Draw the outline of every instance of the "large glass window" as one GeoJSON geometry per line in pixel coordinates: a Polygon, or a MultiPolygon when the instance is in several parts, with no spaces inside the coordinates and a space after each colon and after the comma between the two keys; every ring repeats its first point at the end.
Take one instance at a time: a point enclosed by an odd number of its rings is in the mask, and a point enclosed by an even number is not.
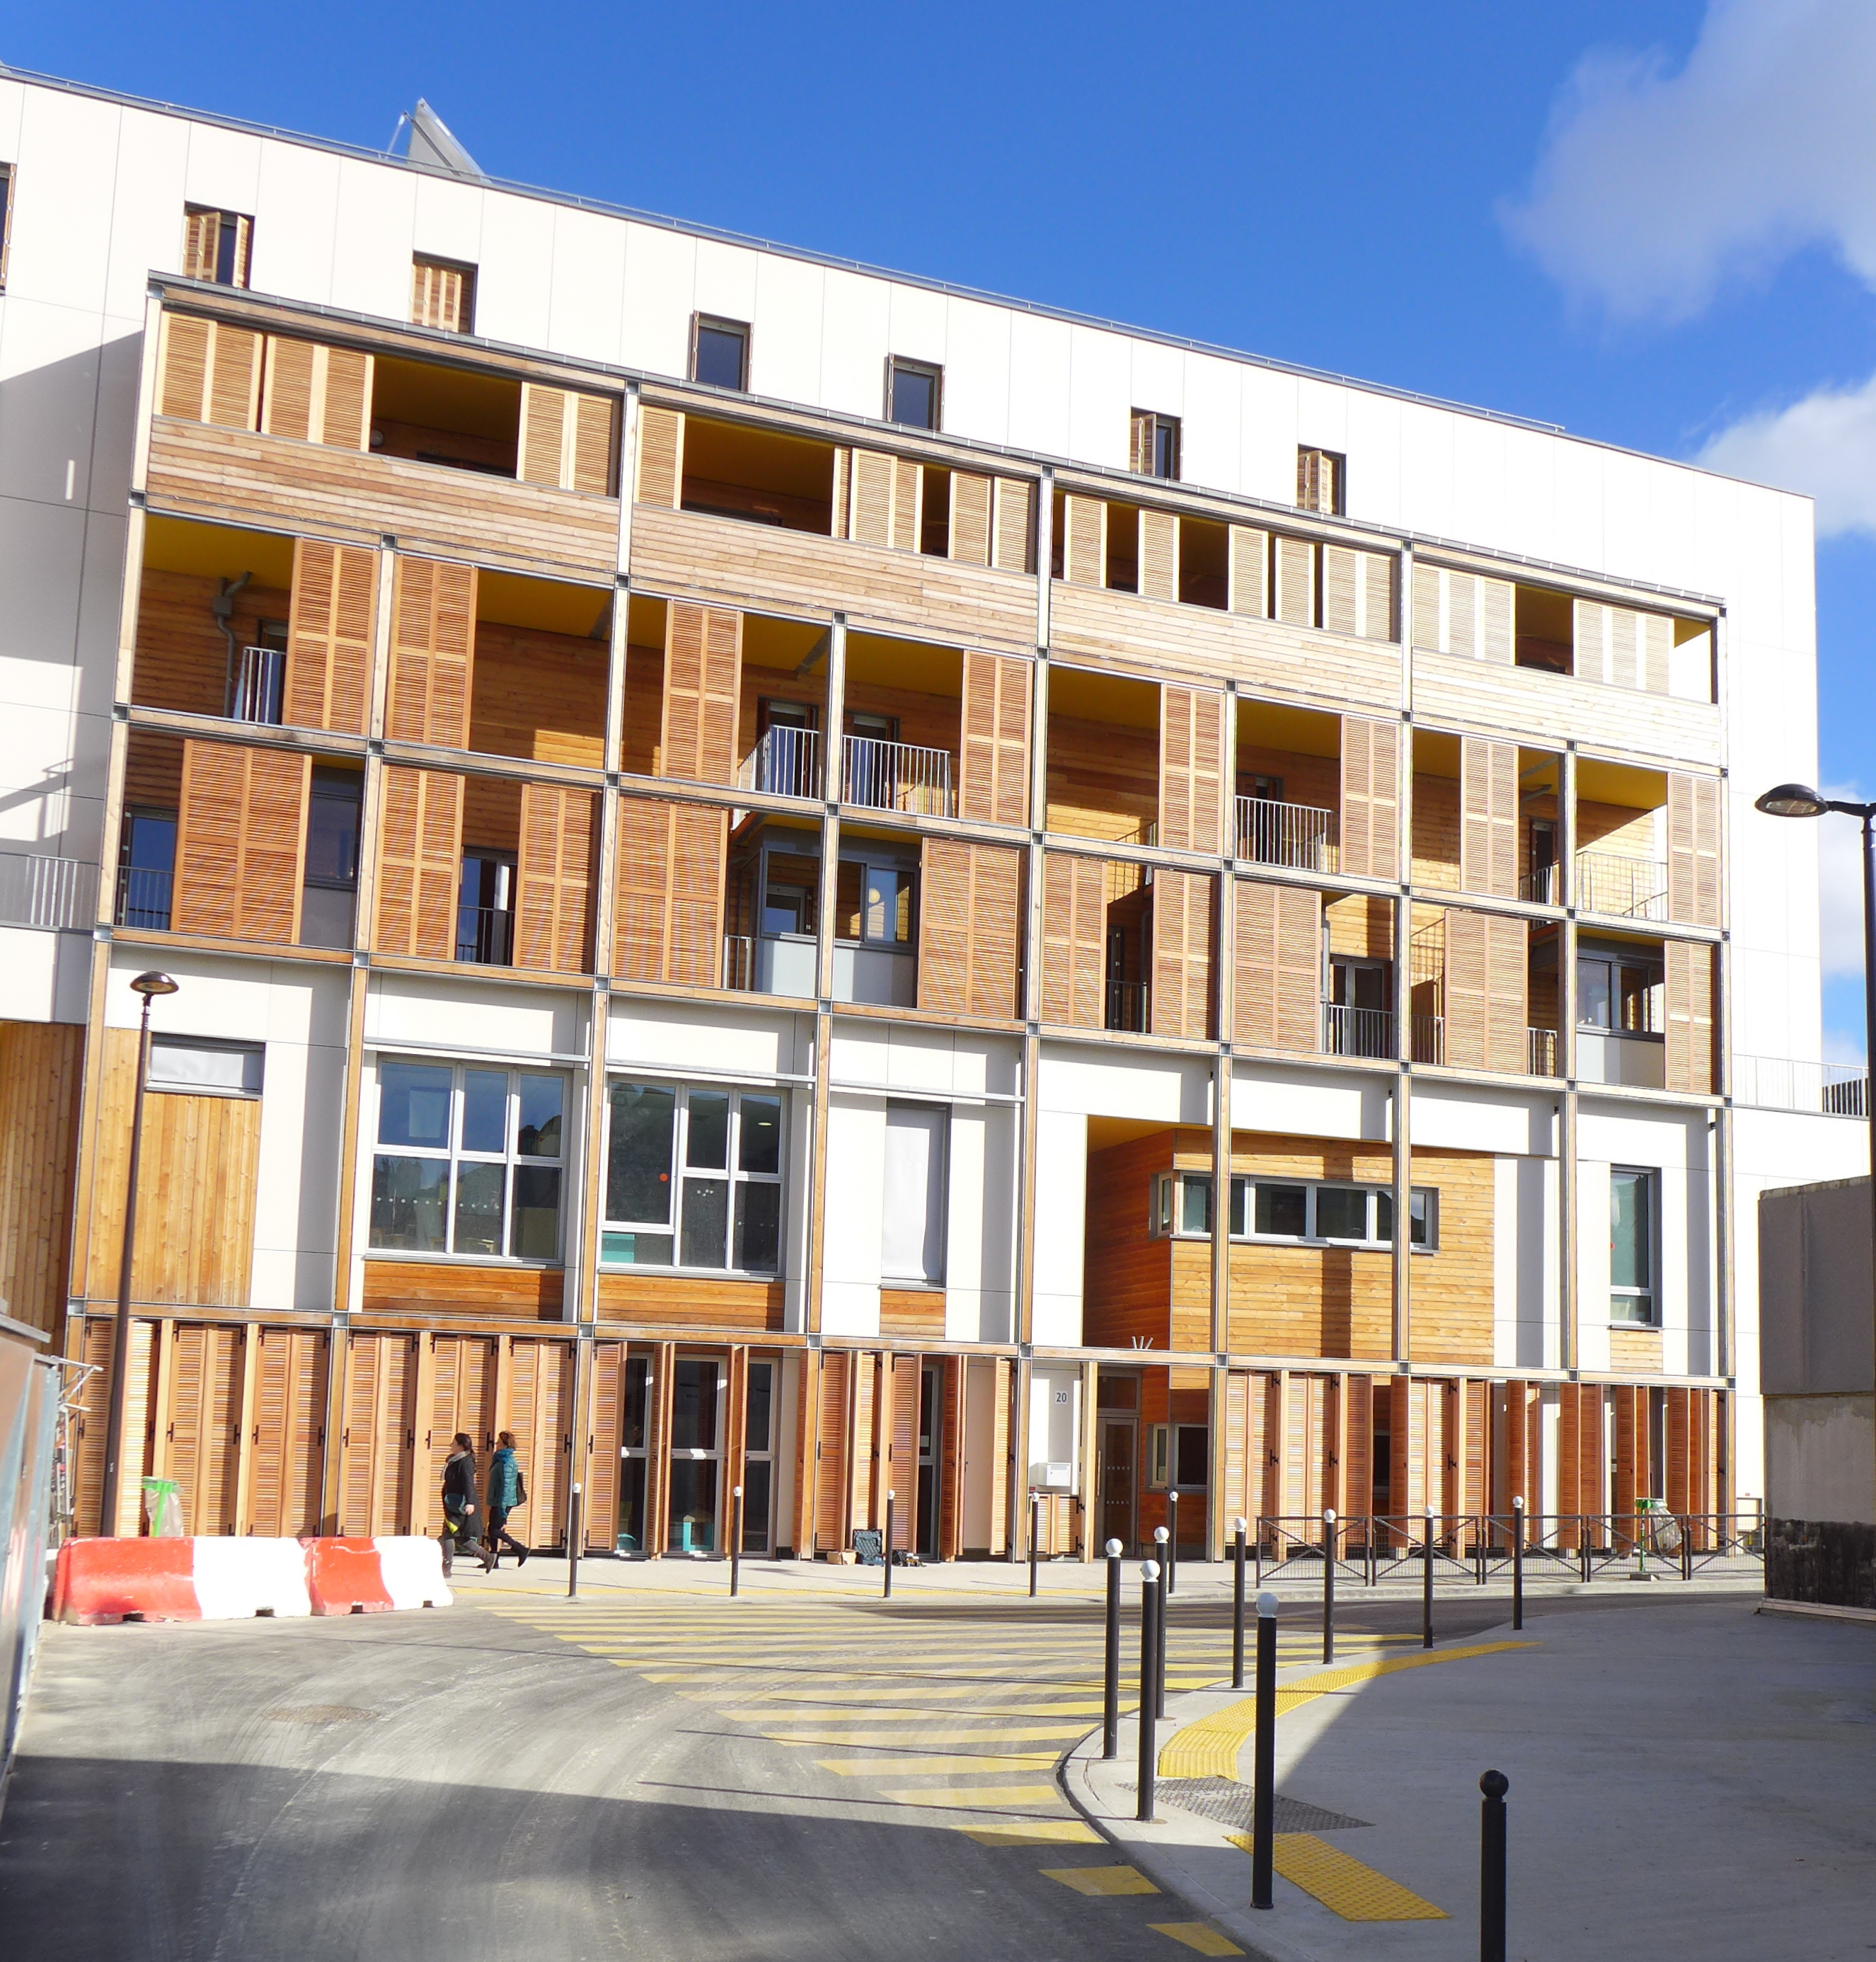
{"type": "Polygon", "coordinates": [[[934,430],[940,427],[942,370],[935,366],[892,357],[888,364],[887,420],[895,423],[934,430]]]}
{"type": "Polygon", "coordinates": [[[699,314],[694,317],[692,376],[697,382],[728,390],[742,391],[748,388],[748,324],[699,314]]]}
{"type": "Polygon", "coordinates": [[[1631,1035],[1659,1034],[1664,1030],[1664,970],[1661,961],[1649,960],[1638,951],[1634,956],[1580,953],[1578,963],[1578,1021],[1581,1027],[1631,1035]]]}
{"type": "MultiPolygon", "coordinates": [[[[1384,1248],[1393,1240],[1393,1194],[1390,1187],[1341,1182],[1262,1178],[1238,1174],[1231,1178],[1229,1233],[1233,1240],[1287,1240],[1321,1244],[1384,1248]]],[[[1150,1210],[1152,1231],[1162,1237],[1204,1238],[1211,1234],[1212,1180],[1206,1172],[1171,1172],[1157,1175],[1150,1210]]],[[[1410,1193],[1410,1247],[1430,1251],[1437,1245],[1437,1190],[1415,1187],[1410,1193]]]]}
{"type": "Polygon", "coordinates": [[[610,1086],[605,1217],[600,1253],[602,1264],[682,1267],[774,1274],[780,1266],[782,1099],[780,1094],[715,1088],[617,1082],[610,1086]]]}
{"type": "Polygon", "coordinates": [[[565,1077],[485,1066],[386,1060],[378,1068],[379,1113],[372,1183],[370,1245],[378,1250],[554,1261],[560,1258],[560,1229],[564,1158],[565,1077]]]}
{"type": "Polygon", "coordinates": [[[1610,1173],[1610,1321],[1651,1326],[1657,1319],[1654,1273],[1657,1174],[1654,1171],[1616,1168],[1610,1173]]]}

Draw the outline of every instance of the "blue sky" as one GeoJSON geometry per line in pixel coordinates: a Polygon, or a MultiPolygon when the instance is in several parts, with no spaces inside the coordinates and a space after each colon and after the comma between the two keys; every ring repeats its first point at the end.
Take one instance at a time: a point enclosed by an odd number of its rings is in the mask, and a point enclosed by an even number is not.
{"type": "MultiPolygon", "coordinates": [[[[421,93],[490,171],[1561,423],[1579,433],[1670,456],[1699,455],[1820,496],[1819,617],[1824,778],[1876,793],[1862,739],[1876,706],[1876,667],[1862,657],[1876,586],[1876,8],[1866,0],[1576,0],[1567,8],[1472,3],[1121,6],[757,7],[270,6],[90,3],[14,15],[0,52],[11,64],[377,146],[421,93]]],[[[1830,854],[1825,906],[1831,1054],[1861,1053],[1860,959],[1852,852],[1830,854]]]]}

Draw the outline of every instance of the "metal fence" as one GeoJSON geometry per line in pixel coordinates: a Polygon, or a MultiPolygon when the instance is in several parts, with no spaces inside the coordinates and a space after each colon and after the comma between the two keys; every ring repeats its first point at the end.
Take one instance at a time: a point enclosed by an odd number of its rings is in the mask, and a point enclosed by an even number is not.
{"type": "Polygon", "coordinates": [[[1236,799],[1236,857],[1242,861],[1326,873],[1336,870],[1335,815],[1332,810],[1240,796],[1236,799]]]}
{"type": "Polygon", "coordinates": [[[1393,1056],[1394,1017],[1390,1011],[1324,1002],[1323,1047],[1326,1054],[1386,1059],[1393,1056]]]}
{"type": "Polygon", "coordinates": [[[753,936],[729,935],[724,938],[722,986],[725,989],[748,992],[755,989],[755,941],[753,936]]]}
{"type": "Polygon", "coordinates": [[[943,749],[849,735],[842,738],[841,801],[850,804],[930,816],[954,816],[951,755],[943,749]]]}
{"type": "Polygon", "coordinates": [[[514,913],[509,909],[458,906],[455,957],[458,961],[503,965],[512,965],[514,913]]]}
{"type": "Polygon", "coordinates": [[[98,868],[95,864],[69,858],[10,852],[0,853],[0,923],[49,929],[89,928],[95,922],[98,868]]]}
{"type": "Polygon", "coordinates": [[[1555,1077],[1558,1073],[1558,1032],[1551,1029],[1527,1028],[1527,1072],[1533,1076],[1555,1077]]]}
{"type": "Polygon", "coordinates": [[[1735,1056],[1733,1063],[1733,1092],[1736,1102],[1758,1107],[1862,1117],[1868,1115],[1868,1072],[1866,1067],[1750,1056],[1735,1056]]]}
{"type": "Polygon", "coordinates": [[[116,925],[145,930],[167,931],[171,924],[173,874],[170,871],[126,866],[119,868],[115,917],[116,925]]]}
{"type": "Polygon", "coordinates": [[[1106,983],[1106,1026],[1108,1030],[1144,1034],[1146,1027],[1147,1004],[1147,987],[1146,983],[1111,979],[1106,983]]]}
{"type": "Polygon", "coordinates": [[[819,797],[822,778],[819,732],[812,729],[777,725],[765,730],[738,772],[739,787],[770,794],[807,798],[819,797]]]}
{"type": "Polygon", "coordinates": [[[234,719],[252,724],[278,725],[282,723],[286,654],[284,650],[254,646],[242,648],[231,713],[234,719]]]}
{"type": "Polygon", "coordinates": [[[1578,910],[1608,916],[1664,921],[1667,916],[1667,868],[1665,863],[1587,850],[1576,854],[1574,871],[1574,898],[1578,910]]]}

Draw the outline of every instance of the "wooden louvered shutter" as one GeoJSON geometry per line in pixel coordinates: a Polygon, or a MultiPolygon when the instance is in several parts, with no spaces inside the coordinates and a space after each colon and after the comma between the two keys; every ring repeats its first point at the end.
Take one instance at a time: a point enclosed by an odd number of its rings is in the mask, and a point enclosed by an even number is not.
{"type": "Polygon", "coordinates": [[[1028,805],[1031,666],[1023,659],[965,650],[963,658],[961,763],[959,810],[966,820],[1022,826],[1028,805]]]}
{"type": "Polygon", "coordinates": [[[295,542],[285,689],[284,720],[289,726],[321,728],[355,736],[365,733],[369,695],[378,554],[367,548],[302,538],[295,542]]]}
{"type": "Polygon", "coordinates": [[[477,580],[474,566],[401,556],[397,561],[387,733],[390,739],[459,749],[467,747],[477,580]]]}
{"type": "Polygon", "coordinates": [[[625,797],[620,800],[617,893],[612,973],[620,978],[705,988],[721,984],[723,894],[729,813],[710,807],[625,797]]]}
{"type": "Polygon", "coordinates": [[[1208,692],[1188,689],[1168,684],[1162,686],[1159,799],[1159,842],[1163,848],[1215,854],[1219,849],[1220,764],[1223,738],[1224,697],[1208,692]]]}
{"type": "Polygon", "coordinates": [[[313,343],[296,339],[269,337],[260,428],[263,433],[298,440],[312,440],[315,423],[313,407],[315,361],[319,350],[313,343]]]}
{"type": "Polygon", "coordinates": [[[1665,1086],[1669,1091],[1693,1094],[1712,1094],[1716,1087],[1715,1045],[1715,967],[1717,950],[1707,944],[1670,941],[1664,947],[1666,1027],[1665,1034],[1665,1086]]]}
{"type": "Polygon", "coordinates": [[[464,779],[453,775],[387,764],[382,772],[382,795],[374,945],[380,951],[443,960],[454,958],[457,943],[457,909],[460,887],[464,779]]]}
{"type": "Polygon", "coordinates": [[[819,1358],[819,1419],[816,1463],[814,1468],[814,1549],[831,1551],[845,1548],[847,1518],[845,1443],[848,1437],[848,1379],[856,1364],[866,1360],[843,1351],[823,1351],[819,1358]]]}
{"type": "Polygon", "coordinates": [[[1453,1067],[1523,1074],[1527,1007],[1527,932],[1523,922],[1450,909],[1445,914],[1444,1060],[1453,1067]]]}
{"type": "Polygon", "coordinates": [[[196,420],[206,420],[206,401],[214,324],[190,316],[165,315],[162,324],[161,367],[158,391],[158,413],[164,416],[196,420]]]}
{"type": "MultiPolygon", "coordinates": [[[[920,1358],[914,1355],[893,1357],[891,1373],[892,1454],[885,1485],[896,1492],[892,1546],[902,1550],[911,1549],[913,1521],[922,1513],[917,1434],[922,1388],[920,1358]]],[[[938,1467],[934,1464],[930,1475],[938,1476],[938,1467]]]]}
{"type": "Polygon", "coordinates": [[[1610,679],[1608,634],[1610,608],[1579,597],[1574,602],[1573,649],[1573,671],[1576,677],[1594,682],[1607,682],[1610,679]]]}
{"type": "Polygon", "coordinates": [[[262,1328],[257,1331],[256,1412],[250,1440],[252,1457],[246,1530],[260,1537],[278,1538],[317,1533],[322,1526],[322,1481],[329,1338],[324,1331],[262,1328]]]}
{"type": "Polygon", "coordinates": [[[525,382],[522,385],[518,440],[519,480],[525,482],[559,487],[562,477],[562,453],[570,398],[564,390],[525,382]]]}
{"type": "Polygon", "coordinates": [[[1179,520],[1172,513],[1144,509],[1140,514],[1137,590],[1142,597],[1176,602],[1179,597],[1179,520]]]}
{"type": "Polygon", "coordinates": [[[1208,875],[1157,869],[1153,878],[1151,1029],[1153,1034],[1201,1041],[1209,1035],[1213,881],[1208,875]]]}
{"type": "Polygon", "coordinates": [[[727,785],[735,781],[742,623],[740,613],[674,602],[668,607],[660,775],[727,785]]]}
{"type": "Polygon", "coordinates": [[[856,448],[852,452],[849,535],[855,543],[882,548],[889,547],[893,542],[892,511],[895,459],[888,453],[856,448]]]}
{"type": "Polygon", "coordinates": [[[1639,620],[1641,650],[1639,657],[1639,685],[1647,691],[1660,695],[1669,693],[1671,652],[1674,639],[1674,622],[1667,616],[1642,614],[1639,620]]]}
{"type": "Polygon", "coordinates": [[[1508,581],[1481,576],[1479,580],[1479,658],[1489,663],[1510,666],[1514,660],[1514,586],[1508,581]]]}
{"type": "Polygon", "coordinates": [[[845,539],[849,535],[852,452],[849,448],[840,445],[833,452],[833,464],[830,534],[834,538],[845,539]]]}
{"type": "Polygon", "coordinates": [[[1397,732],[1394,724],[1370,718],[1344,716],[1342,721],[1340,868],[1345,874],[1390,880],[1397,877],[1398,778],[1397,732]]]}
{"type": "Polygon", "coordinates": [[[1308,1053],[1319,1048],[1322,896],[1312,890],[1242,879],[1237,883],[1233,1042],[1308,1053]]]}
{"type": "Polygon", "coordinates": [[[526,382],[522,384],[518,449],[520,481],[602,496],[609,490],[611,404],[607,398],[526,382]]]}
{"type": "Polygon", "coordinates": [[[1608,680],[1612,685],[1632,689],[1638,686],[1638,651],[1639,615],[1631,609],[1611,606],[1604,610],[1608,623],[1608,680]]]}
{"type": "Polygon", "coordinates": [[[1268,590],[1270,534],[1260,529],[1233,524],[1228,528],[1228,609],[1233,613],[1260,618],[1269,617],[1268,590]]]}
{"type": "Polygon", "coordinates": [[[1413,603],[1412,639],[1415,647],[1430,651],[1448,651],[1442,617],[1445,575],[1440,568],[1417,561],[1414,567],[1412,593],[1413,603]]]}
{"type": "Polygon", "coordinates": [[[992,480],[987,476],[962,471],[952,472],[947,550],[952,561],[978,566],[988,565],[991,558],[992,480]]]}
{"type": "Polygon", "coordinates": [[[1032,570],[1032,546],[1035,529],[1034,513],[1035,486],[1028,480],[999,477],[994,484],[992,563],[997,569],[1021,574],[1032,570]]]}
{"type": "Polygon", "coordinates": [[[1676,922],[1713,928],[1720,925],[1719,850],[1720,799],[1718,780],[1673,771],[1667,773],[1668,916],[1676,922]]]}
{"type": "Polygon", "coordinates": [[[187,209],[185,214],[185,236],[183,259],[183,276],[193,280],[214,281],[217,268],[220,215],[218,210],[187,209]]]}
{"type": "Polygon", "coordinates": [[[680,508],[684,471],[684,418],[681,412],[643,404],[640,409],[635,496],[637,502],[673,510],[680,508]]]}
{"type": "Polygon", "coordinates": [[[250,431],[258,427],[263,338],[250,330],[183,315],[164,316],[162,358],[158,394],[158,414],[250,431]]]}
{"type": "Polygon", "coordinates": [[[191,740],[185,742],[176,850],[173,924],[176,930],[221,938],[291,944],[298,936],[311,758],[308,756],[191,740]]]}
{"type": "Polygon", "coordinates": [[[330,347],[296,339],[269,336],[260,428],[266,434],[358,450],[368,449],[373,356],[360,351],[330,347]]]}
{"type": "Polygon", "coordinates": [[[1363,638],[1387,643],[1395,638],[1395,594],[1396,561],[1391,554],[1364,553],[1356,554],[1360,584],[1360,616],[1357,631],[1363,638]]]}
{"type": "Polygon", "coordinates": [[[1461,739],[1460,828],[1460,887],[1467,892],[1510,900],[1517,897],[1517,746],[1467,737],[1461,739]]]}
{"type": "Polygon", "coordinates": [[[1105,868],[1102,861],[1051,852],[1045,855],[1041,1015],[1044,1021],[1080,1028],[1099,1029],[1105,1026],[1106,935],[1105,868]]]}
{"type": "Polygon", "coordinates": [[[412,322],[459,334],[467,331],[467,283],[462,269],[416,258],[413,262],[412,322]]]}
{"type": "Polygon", "coordinates": [[[592,792],[529,781],[522,788],[516,909],[517,965],[563,973],[589,972],[592,919],[595,800],[592,792]]]}
{"type": "Polygon", "coordinates": [[[923,469],[916,462],[903,458],[893,458],[890,545],[896,550],[914,552],[920,551],[921,543],[923,469]]]}
{"type": "Polygon", "coordinates": [[[1134,412],[1131,419],[1129,468],[1136,474],[1151,475],[1153,471],[1154,419],[1151,414],[1134,412]]]}
{"type": "Polygon", "coordinates": [[[1015,1015],[1022,854],[1015,848],[927,838],[921,853],[918,1006],[922,1011],[970,1015],[1007,1021],[1015,1015]]]}
{"type": "Polygon", "coordinates": [[[1348,548],[1326,545],[1322,549],[1322,624],[1324,630],[1353,637],[1358,634],[1359,624],[1359,554],[1348,548]]]}
{"type": "Polygon", "coordinates": [[[1273,538],[1274,586],[1273,618],[1291,625],[1313,626],[1315,623],[1314,568],[1316,548],[1309,541],[1279,535],[1273,538]]]}
{"type": "Polygon", "coordinates": [[[1098,588],[1105,584],[1108,506],[1103,500],[1070,494],[1064,498],[1063,567],[1064,583],[1098,588]]]}

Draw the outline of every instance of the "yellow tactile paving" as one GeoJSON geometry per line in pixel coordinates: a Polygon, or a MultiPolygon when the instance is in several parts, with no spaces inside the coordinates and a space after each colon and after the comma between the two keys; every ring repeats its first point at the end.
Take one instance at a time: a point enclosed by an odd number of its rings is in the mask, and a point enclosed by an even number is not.
{"type": "Polygon", "coordinates": [[[914,1787],[882,1789],[879,1796],[890,1802],[952,1810],[965,1808],[997,1811],[1020,1810],[1052,1805],[1061,1795],[1051,1784],[994,1787],[914,1787]]]}
{"type": "Polygon", "coordinates": [[[1085,1896],[1102,1897],[1158,1893],[1160,1889],[1131,1865],[1108,1866],[1083,1866],[1039,1870],[1044,1877],[1051,1878],[1085,1896]]]}
{"type": "MultiPolygon", "coordinates": [[[[1255,1729],[1255,1699],[1252,1696],[1195,1721],[1177,1731],[1160,1754],[1159,1775],[1166,1778],[1235,1778],[1238,1755],[1255,1729]]],[[[1276,1690],[1278,1716],[1332,1692],[1408,1670],[1523,1648],[1534,1644],[1520,1642],[1500,1642],[1413,1653],[1322,1671],[1276,1690]]]]}
{"type": "Polygon", "coordinates": [[[996,1847],[1062,1844],[1104,1844],[1096,1831],[1079,1819],[1037,1820],[1020,1824],[989,1826],[959,1826],[966,1836],[983,1845],[996,1847]]]}
{"type": "Polygon", "coordinates": [[[1214,1957],[1243,1955],[1246,1952],[1207,1922],[1195,1922],[1148,1925],[1151,1930],[1166,1936],[1197,1953],[1214,1957]]]}
{"type": "MultiPolygon", "coordinates": [[[[1354,1922],[1389,1922],[1448,1919],[1445,1912],[1348,1854],[1311,1834],[1281,1833],[1273,1836],[1273,1865],[1277,1874],[1310,1894],[1342,1919],[1354,1922]]],[[[1233,1834],[1227,1837],[1248,1852],[1252,1846],[1250,1835],[1233,1834]]]]}

